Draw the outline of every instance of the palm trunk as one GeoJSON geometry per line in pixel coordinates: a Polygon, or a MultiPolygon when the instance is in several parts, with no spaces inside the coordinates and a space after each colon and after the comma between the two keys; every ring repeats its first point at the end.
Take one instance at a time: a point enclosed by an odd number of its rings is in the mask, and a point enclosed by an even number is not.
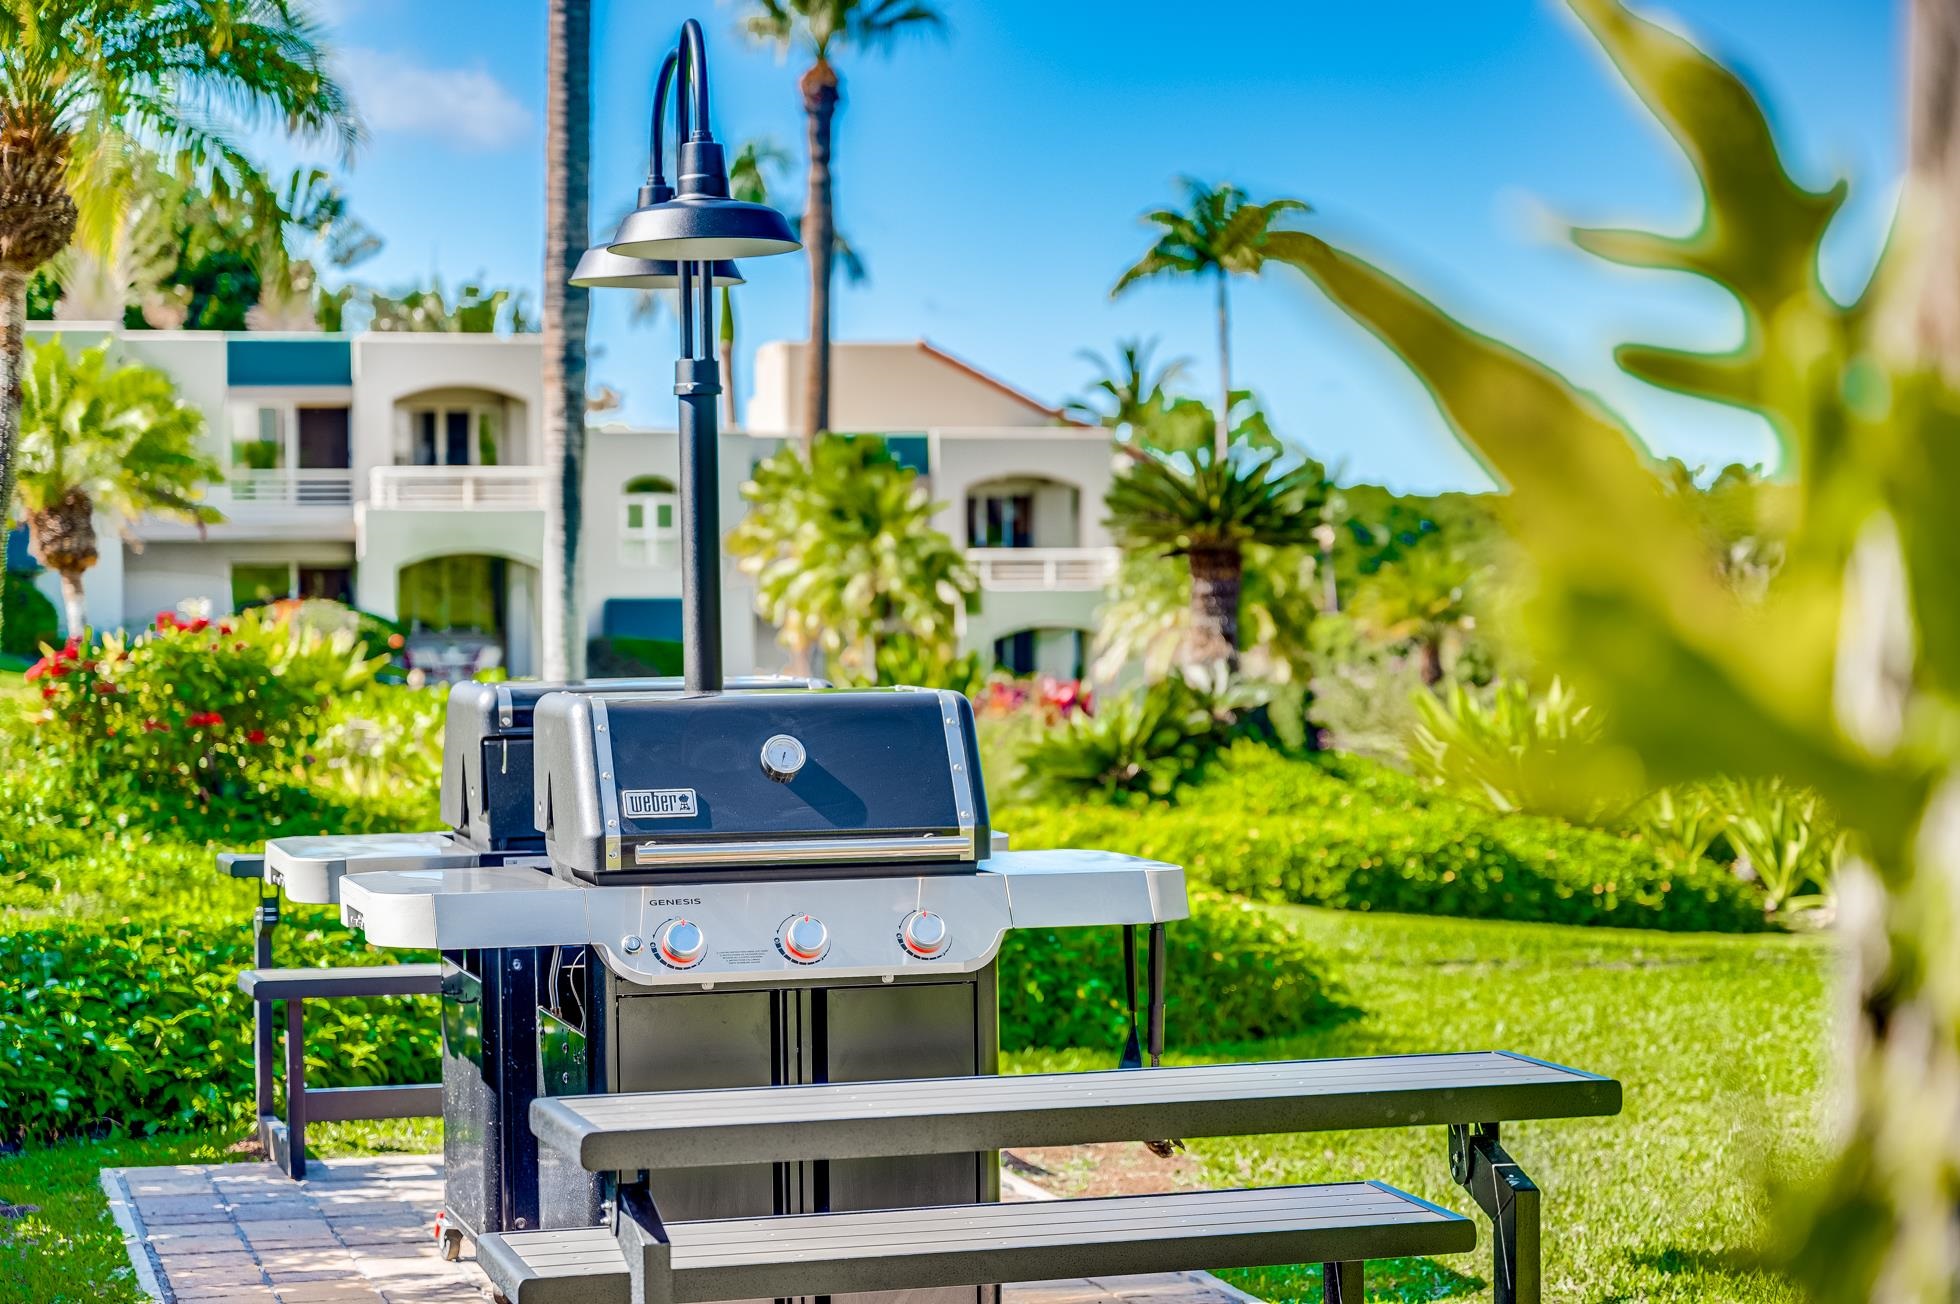
{"type": "Polygon", "coordinates": [[[1422,680],[1425,685],[1432,687],[1441,682],[1444,676],[1443,653],[1440,635],[1424,634],[1417,639],[1422,680]]]}
{"type": "Polygon", "coordinates": [[[84,587],[84,571],[80,569],[66,568],[58,571],[63,603],[66,637],[76,639],[86,646],[88,628],[84,587]]]}
{"type": "Polygon", "coordinates": [[[1217,334],[1220,371],[1220,403],[1217,414],[1215,441],[1216,464],[1223,466],[1229,450],[1231,394],[1231,375],[1227,275],[1222,267],[1217,271],[1216,302],[1217,334]]]}
{"type": "Polygon", "coordinates": [[[735,357],[736,333],[732,297],[728,289],[724,288],[720,291],[719,352],[721,382],[724,398],[724,425],[730,431],[740,429],[740,413],[736,391],[736,368],[735,357]]]}
{"type": "Polygon", "coordinates": [[[588,300],[586,290],[567,284],[589,235],[590,73],[590,0],[551,0],[548,8],[547,149],[547,224],[542,303],[544,350],[543,456],[554,477],[546,501],[542,609],[542,676],[547,680],[569,680],[583,677],[585,644],[581,614],[578,547],[582,513],[588,300]]]}
{"type": "Polygon", "coordinates": [[[807,119],[809,168],[802,234],[809,266],[809,338],[805,368],[805,398],[802,436],[806,456],[812,456],[816,436],[829,429],[831,313],[830,294],[834,249],[833,194],[830,165],[834,116],[840,96],[837,74],[826,61],[819,60],[799,80],[807,119]]]}
{"type": "MultiPolygon", "coordinates": [[[[22,380],[27,314],[26,293],[30,274],[14,267],[0,267],[0,548],[4,548],[13,519],[17,469],[16,455],[22,400],[22,380]]],[[[0,604],[0,629],[4,621],[4,604],[0,604]]]]}
{"type": "Polygon", "coordinates": [[[1239,614],[1243,572],[1242,554],[1233,547],[1194,549],[1188,555],[1191,580],[1191,607],[1192,625],[1187,652],[1196,665],[1207,666],[1223,662],[1229,672],[1236,672],[1238,665],[1239,614]]]}

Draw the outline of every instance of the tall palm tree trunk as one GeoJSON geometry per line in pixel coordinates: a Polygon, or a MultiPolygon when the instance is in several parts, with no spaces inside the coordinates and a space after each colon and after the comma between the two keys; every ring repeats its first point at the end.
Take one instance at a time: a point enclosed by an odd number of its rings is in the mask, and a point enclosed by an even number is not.
{"type": "Polygon", "coordinates": [[[1215,430],[1215,455],[1217,464],[1222,465],[1226,458],[1229,447],[1231,392],[1231,374],[1228,297],[1228,274],[1221,266],[1216,273],[1216,313],[1220,376],[1220,397],[1215,430]]]}
{"type": "Polygon", "coordinates": [[[582,483],[585,442],[587,291],[567,284],[589,237],[590,73],[590,0],[549,0],[546,157],[547,219],[542,322],[544,338],[544,461],[553,473],[547,492],[542,599],[542,676],[549,681],[583,678],[585,643],[581,610],[578,543],[582,519],[582,483]]]}
{"type": "Polygon", "coordinates": [[[805,457],[812,455],[816,436],[829,428],[831,315],[830,294],[834,246],[833,191],[830,166],[834,117],[840,97],[839,80],[831,65],[820,58],[799,81],[807,119],[808,151],[807,194],[802,229],[810,277],[808,356],[806,360],[803,436],[805,457]]]}
{"type": "Polygon", "coordinates": [[[728,430],[740,428],[740,412],[736,389],[736,366],[735,359],[736,331],[732,296],[725,286],[720,292],[720,318],[718,327],[720,374],[724,400],[724,425],[728,430]]]}
{"type": "MultiPolygon", "coordinates": [[[[3,556],[13,517],[17,472],[17,448],[23,393],[22,385],[27,314],[26,293],[30,275],[16,267],[0,266],[0,558],[3,556]]],[[[0,604],[0,622],[4,621],[4,607],[0,604]]],[[[4,570],[4,560],[0,560],[0,570],[4,570]]]]}
{"type": "Polygon", "coordinates": [[[1242,553],[1234,547],[1192,549],[1187,556],[1191,579],[1191,606],[1192,624],[1188,652],[1193,662],[1203,666],[1223,661],[1229,671],[1236,672],[1238,665],[1239,616],[1243,574],[1242,553]]]}
{"type": "Polygon", "coordinates": [[[83,574],[99,559],[99,543],[94,525],[94,503],[86,493],[72,488],[63,497],[40,510],[25,514],[32,556],[59,576],[63,599],[66,636],[73,638],[86,637],[87,621],[83,574]]]}

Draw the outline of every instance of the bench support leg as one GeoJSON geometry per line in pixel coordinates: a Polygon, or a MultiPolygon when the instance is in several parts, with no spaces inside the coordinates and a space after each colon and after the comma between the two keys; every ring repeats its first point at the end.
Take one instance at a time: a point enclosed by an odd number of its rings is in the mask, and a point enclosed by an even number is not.
{"type": "Polygon", "coordinates": [[[1364,1264],[1358,1261],[1323,1264],[1323,1304],[1362,1304],[1364,1285],[1364,1264]]]}
{"type": "Polygon", "coordinates": [[[614,1204],[614,1228],[626,1261],[631,1304],[671,1304],[671,1248],[661,1219],[652,1198],[643,1172],[636,1181],[621,1183],[617,1189],[614,1204]]]}
{"type": "Polygon", "coordinates": [[[286,999],[286,1070],[285,1171],[295,1180],[304,1180],[306,1173],[305,1131],[306,1121],[306,1094],[304,1076],[303,1000],[291,997],[286,999]]]}
{"type": "MultiPolygon", "coordinates": [[[[268,1002],[254,1000],[253,1005],[255,1100],[261,1142],[271,1151],[266,1122],[275,1116],[275,1080],[277,1068],[277,1031],[268,1002]]],[[[253,916],[254,964],[259,969],[271,968],[273,932],[281,921],[277,896],[262,896],[253,916]]]]}
{"type": "Polygon", "coordinates": [[[1541,1304],[1540,1192],[1500,1145],[1496,1123],[1474,1126],[1452,1125],[1450,1129],[1450,1153],[1453,1176],[1491,1220],[1493,1231],[1493,1304],[1541,1304]]]}

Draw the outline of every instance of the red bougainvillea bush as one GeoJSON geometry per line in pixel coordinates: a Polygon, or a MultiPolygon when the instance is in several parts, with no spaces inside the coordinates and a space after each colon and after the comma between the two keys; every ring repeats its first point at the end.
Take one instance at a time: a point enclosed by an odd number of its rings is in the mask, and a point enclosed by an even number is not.
{"type": "Polygon", "coordinates": [[[89,648],[74,641],[49,649],[24,675],[35,691],[35,718],[42,757],[103,795],[105,788],[125,793],[155,809],[166,803],[245,804],[300,777],[333,702],[371,685],[386,656],[372,656],[353,629],[330,629],[300,618],[297,604],[280,604],[220,618],[161,612],[152,627],[133,636],[111,635],[89,648]]]}

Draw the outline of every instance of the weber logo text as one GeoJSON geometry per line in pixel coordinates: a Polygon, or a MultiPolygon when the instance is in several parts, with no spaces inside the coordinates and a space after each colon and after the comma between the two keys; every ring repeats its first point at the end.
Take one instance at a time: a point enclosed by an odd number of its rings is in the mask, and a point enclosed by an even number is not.
{"type": "Polygon", "coordinates": [[[653,790],[626,790],[621,793],[623,813],[629,819],[646,819],[694,817],[697,813],[696,791],[691,788],[653,790]]]}

